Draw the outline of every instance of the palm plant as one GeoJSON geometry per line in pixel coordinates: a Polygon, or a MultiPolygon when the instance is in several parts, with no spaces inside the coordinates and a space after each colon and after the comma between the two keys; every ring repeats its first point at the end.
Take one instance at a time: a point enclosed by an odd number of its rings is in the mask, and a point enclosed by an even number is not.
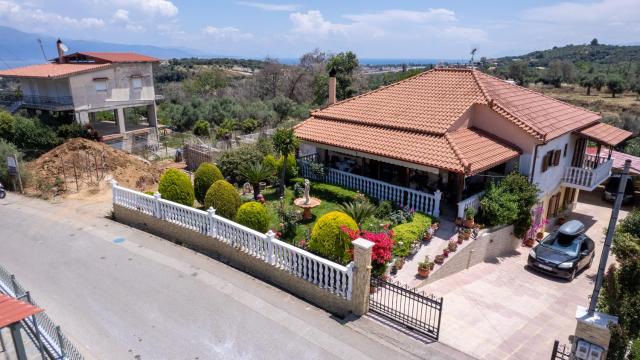
{"type": "Polygon", "coordinates": [[[257,200],[260,193],[260,182],[265,180],[272,176],[274,169],[270,166],[261,162],[256,162],[254,163],[247,164],[239,170],[240,175],[245,178],[247,182],[251,184],[253,188],[254,199],[257,200]]]}
{"type": "Polygon", "coordinates": [[[376,212],[376,206],[371,203],[367,201],[362,202],[353,202],[345,203],[340,206],[342,211],[348,215],[355,220],[359,227],[361,227],[362,223],[376,212]]]}
{"type": "Polygon", "coordinates": [[[282,195],[284,194],[284,190],[286,174],[286,166],[289,155],[295,152],[299,145],[299,140],[295,135],[292,128],[280,128],[276,130],[276,131],[272,139],[275,150],[283,157],[283,163],[279,188],[279,194],[282,195]]]}

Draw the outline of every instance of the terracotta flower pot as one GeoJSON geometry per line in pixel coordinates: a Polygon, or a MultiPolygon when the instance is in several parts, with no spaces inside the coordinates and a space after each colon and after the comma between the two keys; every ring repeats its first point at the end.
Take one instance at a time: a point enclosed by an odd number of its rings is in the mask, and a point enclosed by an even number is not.
{"type": "Polygon", "coordinates": [[[534,240],[531,238],[529,238],[524,241],[524,245],[528,247],[533,247],[534,243],[534,240]]]}
{"type": "Polygon", "coordinates": [[[442,254],[445,258],[448,257],[449,253],[449,249],[444,249],[443,252],[443,254],[442,254]]]}
{"type": "Polygon", "coordinates": [[[463,243],[464,239],[462,237],[458,236],[457,243],[457,244],[461,245],[463,243]]]}
{"type": "Polygon", "coordinates": [[[468,228],[472,228],[474,225],[474,219],[465,219],[463,225],[464,227],[468,228]]]}
{"type": "Polygon", "coordinates": [[[429,277],[428,276],[430,272],[430,269],[428,268],[418,268],[418,275],[423,278],[429,277]]]}
{"type": "Polygon", "coordinates": [[[396,259],[395,264],[396,268],[399,270],[401,270],[405,262],[405,260],[403,259],[396,259]]]}
{"type": "Polygon", "coordinates": [[[538,232],[536,235],[536,239],[538,240],[542,240],[544,237],[544,233],[542,232],[538,232]]]}

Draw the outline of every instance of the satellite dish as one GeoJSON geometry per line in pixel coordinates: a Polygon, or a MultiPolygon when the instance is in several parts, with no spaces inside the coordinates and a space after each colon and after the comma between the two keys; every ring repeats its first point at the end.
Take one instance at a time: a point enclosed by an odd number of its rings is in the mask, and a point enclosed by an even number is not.
{"type": "Polygon", "coordinates": [[[60,43],[60,47],[64,52],[68,52],[69,48],[63,43],[60,43]]]}

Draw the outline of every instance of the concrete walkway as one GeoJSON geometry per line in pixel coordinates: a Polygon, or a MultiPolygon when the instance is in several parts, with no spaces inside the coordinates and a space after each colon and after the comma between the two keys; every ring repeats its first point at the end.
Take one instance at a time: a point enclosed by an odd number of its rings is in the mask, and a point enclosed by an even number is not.
{"type": "Polygon", "coordinates": [[[0,204],[0,228],[4,229],[1,239],[0,263],[12,272],[88,359],[396,359],[468,359],[466,355],[440,343],[425,344],[368,318],[341,320],[293,296],[212,259],[159,238],[114,222],[104,217],[110,208],[110,194],[96,201],[67,200],[57,204],[21,197],[11,193],[0,204]]]}
{"type": "MultiPolygon", "coordinates": [[[[550,277],[533,271],[525,267],[530,248],[520,247],[516,256],[502,258],[494,263],[483,263],[418,289],[444,297],[441,341],[473,356],[484,359],[549,359],[554,340],[568,343],[568,336],[573,334],[576,324],[574,316],[577,305],[587,306],[593,287],[594,278],[597,266],[582,272],[571,282],[550,277]]],[[[597,193],[581,193],[580,202],[570,218],[582,221],[588,228],[587,233],[596,243],[596,265],[600,256],[604,239],[604,232],[609,220],[611,204],[600,201],[597,193]]],[[[620,214],[620,220],[628,213],[625,209],[620,214]]]]}

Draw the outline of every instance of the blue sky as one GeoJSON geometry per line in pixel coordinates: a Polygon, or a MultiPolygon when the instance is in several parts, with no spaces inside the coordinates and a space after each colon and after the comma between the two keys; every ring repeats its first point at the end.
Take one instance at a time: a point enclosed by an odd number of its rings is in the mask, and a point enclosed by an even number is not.
{"type": "Polygon", "coordinates": [[[277,57],[296,57],[317,47],[330,52],[353,50],[362,58],[425,58],[448,59],[466,58],[471,48],[478,47],[480,56],[513,55],[570,43],[585,43],[596,37],[603,43],[626,44],[638,43],[640,36],[640,0],[571,0],[562,2],[545,0],[477,1],[401,1],[326,0],[320,1],[183,0],[27,0],[0,0],[0,25],[13,27],[23,31],[43,33],[64,38],[98,40],[123,43],[194,48],[207,53],[261,58],[267,55],[277,57]]]}

